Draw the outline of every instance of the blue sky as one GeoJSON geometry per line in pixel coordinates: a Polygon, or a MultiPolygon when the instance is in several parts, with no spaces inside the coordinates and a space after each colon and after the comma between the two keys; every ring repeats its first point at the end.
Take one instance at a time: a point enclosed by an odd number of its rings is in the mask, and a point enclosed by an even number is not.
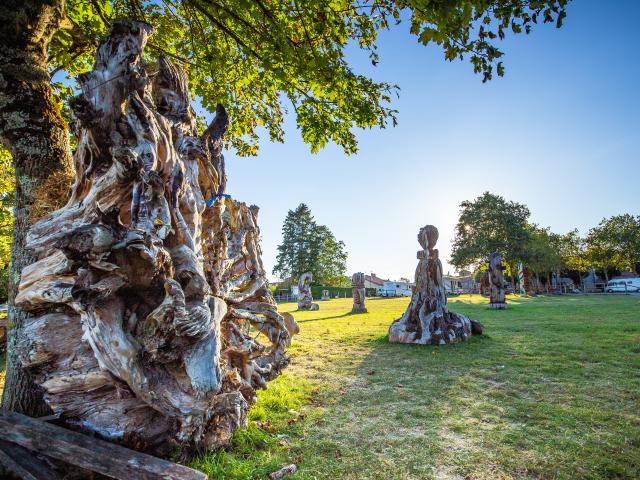
{"type": "Polygon", "coordinates": [[[359,131],[359,154],[347,157],[334,145],[313,156],[300,138],[293,117],[286,118],[286,140],[283,145],[264,141],[256,158],[239,158],[227,152],[228,191],[235,199],[259,205],[265,267],[271,272],[286,212],[302,202],[308,203],[317,221],[328,226],[348,247],[348,274],[355,271],[374,272],[383,277],[413,276],[418,246],[416,235],[421,226],[434,223],[440,231],[439,249],[445,272],[454,270],[448,263],[460,203],[487,190],[528,205],[534,222],[562,233],[577,227],[583,234],[604,217],[622,213],[640,214],[638,183],[640,176],[640,56],[637,49],[637,20],[640,16],[640,2],[633,0],[576,0],[569,5],[564,27],[559,30],[549,25],[540,25],[529,35],[510,36],[500,45],[505,53],[506,76],[484,84],[468,62],[446,62],[437,46],[423,47],[409,33],[405,23],[380,36],[380,64],[375,68],[361,55],[353,54],[355,70],[400,85],[401,91],[395,106],[399,111],[399,124],[395,129],[359,131]]]}

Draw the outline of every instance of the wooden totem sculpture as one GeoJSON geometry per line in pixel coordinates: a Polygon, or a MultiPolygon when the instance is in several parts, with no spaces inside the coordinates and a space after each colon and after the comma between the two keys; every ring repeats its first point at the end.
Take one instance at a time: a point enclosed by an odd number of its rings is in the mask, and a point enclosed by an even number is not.
{"type": "Polygon", "coordinates": [[[319,310],[319,305],[313,302],[313,298],[311,290],[311,282],[313,281],[313,277],[311,272],[305,272],[300,276],[298,286],[298,310],[319,310]]]}
{"type": "Polygon", "coordinates": [[[226,180],[221,141],[230,121],[222,106],[202,136],[197,133],[184,72],[162,57],[155,66],[142,63],[143,48],[153,29],[143,22],[116,22],[108,40],[98,48],[94,69],[78,78],[83,92],[73,101],[78,146],[75,156],[76,179],[68,205],[31,226],[27,243],[39,260],[24,270],[16,303],[31,314],[17,348],[24,366],[30,369],[44,390],[46,403],[71,427],[88,430],[131,447],[165,455],[174,444],[205,449],[227,444],[234,430],[245,423],[248,406],[255,400],[255,391],[289,362],[283,351],[291,336],[269,292],[260,252],[257,209],[224,196],[226,180]],[[266,346],[255,340],[259,332],[268,339],[266,346]]]}
{"type": "Polygon", "coordinates": [[[351,279],[353,302],[352,313],[363,313],[367,312],[365,305],[365,278],[364,273],[359,272],[354,274],[351,279]]]}
{"type": "Polygon", "coordinates": [[[505,291],[503,277],[503,272],[506,267],[502,265],[501,254],[495,252],[490,255],[489,260],[488,273],[490,288],[490,298],[489,307],[493,309],[505,309],[506,307],[505,291]]]}
{"type": "Polygon", "coordinates": [[[442,266],[438,256],[438,250],[434,248],[438,238],[438,230],[432,225],[427,225],[421,229],[418,235],[418,240],[423,249],[417,252],[417,256],[419,260],[415,275],[415,284],[410,304],[401,318],[393,322],[389,329],[389,341],[400,343],[433,344],[446,344],[464,340],[468,338],[473,334],[482,334],[482,325],[463,315],[448,311],[446,304],[446,299],[442,277],[442,266]]]}

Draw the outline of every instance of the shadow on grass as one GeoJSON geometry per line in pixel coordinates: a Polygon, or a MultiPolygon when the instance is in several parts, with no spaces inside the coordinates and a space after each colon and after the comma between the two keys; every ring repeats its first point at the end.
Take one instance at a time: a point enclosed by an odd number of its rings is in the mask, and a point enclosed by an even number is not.
{"type": "Polygon", "coordinates": [[[317,318],[301,320],[297,320],[297,323],[318,322],[330,320],[340,318],[355,316],[362,315],[361,313],[357,313],[350,312],[339,315],[332,316],[317,318]]]}

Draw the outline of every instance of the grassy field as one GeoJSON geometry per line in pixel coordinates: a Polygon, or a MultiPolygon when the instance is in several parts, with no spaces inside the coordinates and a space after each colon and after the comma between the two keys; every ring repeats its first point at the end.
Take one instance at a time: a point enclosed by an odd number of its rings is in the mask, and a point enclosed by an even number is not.
{"type": "MultiPolygon", "coordinates": [[[[250,427],[236,434],[232,450],[205,456],[192,464],[216,478],[260,478],[286,464],[296,463],[300,470],[293,478],[370,479],[569,479],[640,478],[640,297],[616,296],[510,298],[507,311],[489,311],[484,298],[466,295],[450,300],[450,308],[482,321],[488,334],[459,345],[432,347],[388,344],[386,336],[389,323],[402,313],[409,299],[368,300],[369,314],[350,315],[350,299],[321,302],[321,311],[295,313],[302,330],[290,350],[294,361],[285,373],[260,394],[259,401],[251,413],[250,427]]],[[[280,309],[294,312],[295,304],[284,304],[280,309]]]]}
{"type": "MultiPolygon", "coordinates": [[[[289,463],[296,463],[300,470],[292,478],[371,479],[583,479],[640,478],[640,296],[614,296],[510,298],[508,311],[489,311],[483,298],[467,295],[450,300],[450,308],[482,321],[488,334],[454,346],[432,347],[388,344],[386,336],[389,324],[402,313],[409,299],[368,299],[369,314],[350,315],[351,299],[320,302],[321,311],[295,313],[302,331],[291,346],[292,365],[260,395],[258,404],[251,410],[249,428],[237,432],[231,449],[204,456],[191,464],[210,474],[210,479],[259,479],[289,463]]],[[[295,311],[295,304],[284,304],[280,310],[295,311]]]]}

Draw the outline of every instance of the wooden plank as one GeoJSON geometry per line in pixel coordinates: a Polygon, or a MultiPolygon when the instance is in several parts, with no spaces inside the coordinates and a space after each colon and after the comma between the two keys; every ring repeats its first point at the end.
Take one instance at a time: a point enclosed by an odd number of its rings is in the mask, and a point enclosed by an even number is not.
{"type": "Polygon", "coordinates": [[[0,409],[0,438],[28,449],[105,476],[119,480],[139,479],[144,480],[206,480],[207,476],[202,472],[101,440],[97,439],[50,424],[13,412],[0,409]]]}
{"type": "Polygon", "coordinates": [[[61,480],[62,477],[56,473],[51,466],[41,459],[36,457],[33,453],[18,445],[0,440],[0,464],[4,465],[10,472],[23,480],[61,480]]]}

